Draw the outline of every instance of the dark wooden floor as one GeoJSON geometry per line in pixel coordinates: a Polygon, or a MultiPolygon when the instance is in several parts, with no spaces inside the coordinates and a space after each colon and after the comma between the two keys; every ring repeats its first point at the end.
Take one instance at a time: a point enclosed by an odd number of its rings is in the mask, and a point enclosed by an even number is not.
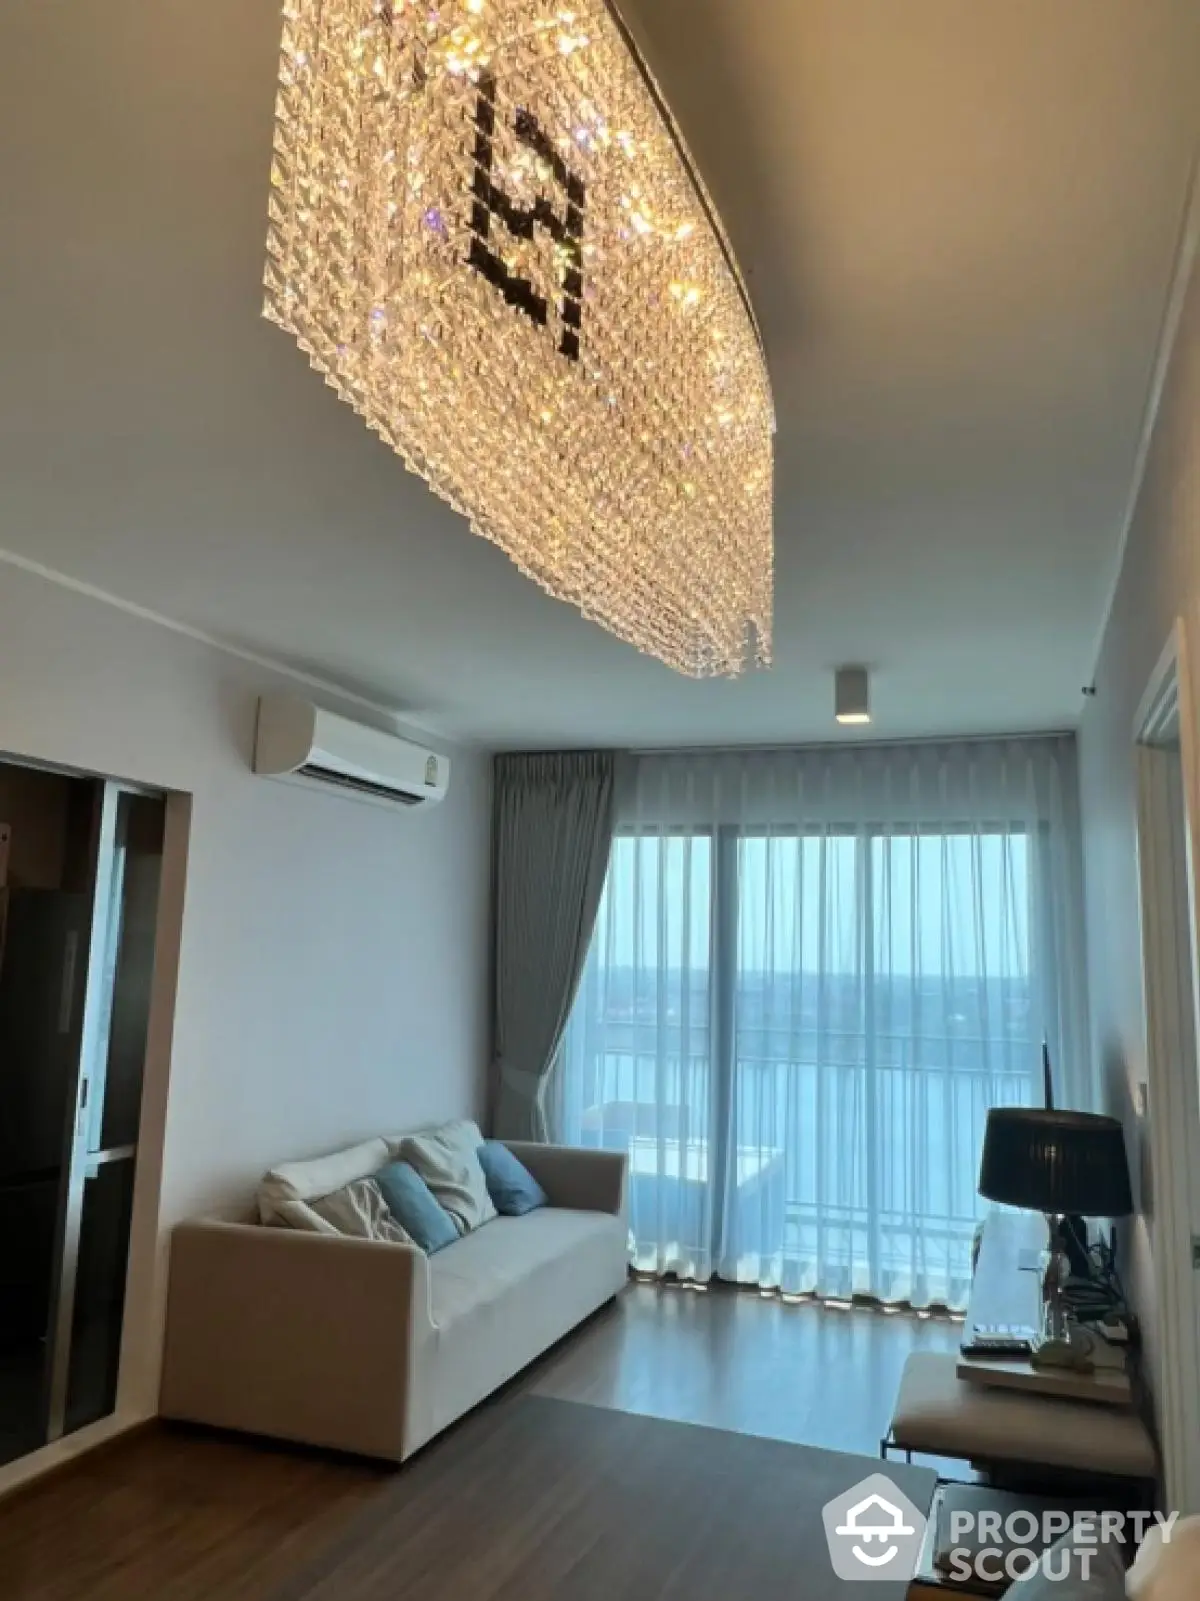
{"type": "Polygon", "coordinates": [[[155,1427],[78,1463],[41,1486],[0,1503],[0,1593],[6,1601],[266,1601],[285,1581],[319,1557],[396,1479],[380,1468],[155,1427]]]}
{"type": "Polygon", "coordinates": [[[842,1311],[811,1303],[790,1304],[737,1289],[712,1289],[704,1293],[640,1284],[629,1287],[615,1308],[598,1315],[581,1335],[564,1343],[529,1375],[532,1393],[816,1446],[874,1455],[889,1421],[905,1359],[913,1349],[956,1350],[962,1327],[944,1318],[925,1318],[861,1309],[842,1311]]]}
{"type": "MultiPolygon", "coordinates": [[[[354,1549],[379,1519],[393,1519],[414,1484],[411,1468],[400,1473],[316,1454],[155,1427],[0,1505],[0,1596],[5,1601],[286,1601],[307,1594],[308,1575],[327,1570],[330,1550],[352,1563],[354,1549]]],[[[948,1347],[959,1337],[952,1324],[780,1303],[734,1292],[695,1293],[638,1286],[543,1361],[522,1381],[431,1450],[461,1454],[505,1407],[529,1394],[872,1455],[888,1418],[904,1356],[915,1347],[948,1347]]],[[[377,1598],[376,1590],[347,1588],[346,1596],[377,1598]]],[[[378,1592],[378,1601],[401,1594],[395,1588],[378,1592]]]]}

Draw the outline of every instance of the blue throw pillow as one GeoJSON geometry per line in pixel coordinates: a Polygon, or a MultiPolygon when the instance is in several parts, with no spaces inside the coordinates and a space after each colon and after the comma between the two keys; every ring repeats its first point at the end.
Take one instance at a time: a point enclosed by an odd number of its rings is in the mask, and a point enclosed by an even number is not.
{"type": "Polygon", "coordinates": [[[497,1141],[486,1141],[478,1147],[478,1156],[489,1194],[498,1212],[508,1216],[522,1216],[548,1204],[548,1195],[529,1171],[505,1145],[497,1141]]]}
{"type": "Polygon", "coordinates": [[[460,1238],[452,1216],[441,1206],[424,1180],[411,1165],[403,1161],[395,1161],[374,1175],[389,1211],[396,1221],[427,1254],[432,1254],[460,1238]]]}

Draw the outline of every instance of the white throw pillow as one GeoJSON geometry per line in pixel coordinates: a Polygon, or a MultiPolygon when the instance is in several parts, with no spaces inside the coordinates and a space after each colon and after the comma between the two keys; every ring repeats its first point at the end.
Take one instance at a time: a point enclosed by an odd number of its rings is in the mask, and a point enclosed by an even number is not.
{"type": "Polygon", "coordinates": [[[340,1235],[390,1243],[413,1244],[412,1238],[390,1212],[378,1183],[373,1178],[357,1179],[329,1195],[308,1203],[314,1213],[322,1220],[330,1224],[340,1235]]]}
{"type": "Polygon", "coordinates": [[[305,1226],[296,1222],[295,1203],[306,1203],[330,1195],[359,1179],[370,1177],[388,1163],[391,1154],[389,1144],[382,1138],[376,1138],[319,1158],[284,1164],[267,1173],[259,1187],[257,1199],[261,1221],[266,1225],[277,1223],[290,1227],[305,1226]]]}
{"type": "Polygon", "coordinates": [[[397,1157],[411,1165],[425,1182],[443,1208],[451,1215],[460,1234],[465,1234],[498,1216],[488,1191],[484,1174],[477,1153],[483,1139],[478,1126],[470,1120],[460,1120],[417,1134],[402,1137],[398,1142],[397,1157]]]}
{"type": "Polygon", "coordinates": [[[308,1202],[297,1200],[281,1200],[273,1204],[269,1217],[263,1213],[260,1220],[267,1226],[292,1229],[298,1231],[336,1236],[340,1233],[335,1226],[317,1213],[308,1202]]]}
{"type": "Polygon", "coordinates": [[[376,1181],[370,1178],[357,1180],[330,1195],[309,1201],[283,1200],[276,1203],[272,1224],[300,1231],[393,1244],[414,1245],[413,1239],[391,1214],[376,1181]]]}

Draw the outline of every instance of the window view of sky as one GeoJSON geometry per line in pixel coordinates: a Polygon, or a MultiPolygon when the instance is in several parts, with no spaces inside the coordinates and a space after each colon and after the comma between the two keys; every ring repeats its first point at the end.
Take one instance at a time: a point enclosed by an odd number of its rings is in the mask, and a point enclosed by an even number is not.
{"type": "MultiPolygon", "coordinates": [[[[879,976],[1027,979],[1030,961],[1028,840],[1023,833],[994,833],[874,837],[865,852],[853,836],[742,838],[737,843],[738,969],[770,974],[812,972],[849,976],[868,967],[879,976]],[[869,951],[863,945],[863,929],[871,930],[869,951]]],[[[594,958],[606,967],[705,969],[709,962],[713,851],[710,836],[619,838],[614,844],[608,883],[597,924],[594,958]]]]}

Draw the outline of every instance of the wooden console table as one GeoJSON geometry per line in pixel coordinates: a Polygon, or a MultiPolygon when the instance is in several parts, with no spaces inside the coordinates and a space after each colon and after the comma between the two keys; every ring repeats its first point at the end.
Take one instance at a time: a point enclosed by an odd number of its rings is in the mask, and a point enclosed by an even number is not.
{"type": "MultiPolygon", "coordinates": [[[[1106,1344],[1096,1333],[1093,1359],[1100,1365],[1091,1373],[1036,1368],[1026,1358],[974,1357],[916,1350],[907,1359],[889,1430],[881,1443],[882,1456],[894,1450],[960,1458],[985,1468],[1027,1478],[1048,1469],[1056,1483],[1125,1482],[1137,1496],[1151,1492],[1159,1468],[1154,1444],[1137,1410],[1124,1350],[1106,1344]]],[[[1044,1222],[1036,1215],[996,1212],[986,1221],[963,1338],[978,1326],[1036,1328],[1040,1315],[1040,1277],[1036,1268],[1043,1244],[1044,1222]]]]}
{"type": "MultiPolygon", "coordinates": [[[[1040,1320],[1041,1298],[1038,1260],[1045,1244],[1045,1221],[1038,1214],[995,1211],[985,1222],[963,1337],[967,1343],[976,1327],[1021,1326],[1036,1330],[1040,1320]]],[[[1099,1334],[1092,1334],[1093,1372],[1034,1367],[1027,1358],[958,1355],[957,1377],[979,1385],[1025,1391],[1055,1398],[1128,1408],[1134,1402],[1126,1350],[1106,1343],[1099,1334]]]]}

